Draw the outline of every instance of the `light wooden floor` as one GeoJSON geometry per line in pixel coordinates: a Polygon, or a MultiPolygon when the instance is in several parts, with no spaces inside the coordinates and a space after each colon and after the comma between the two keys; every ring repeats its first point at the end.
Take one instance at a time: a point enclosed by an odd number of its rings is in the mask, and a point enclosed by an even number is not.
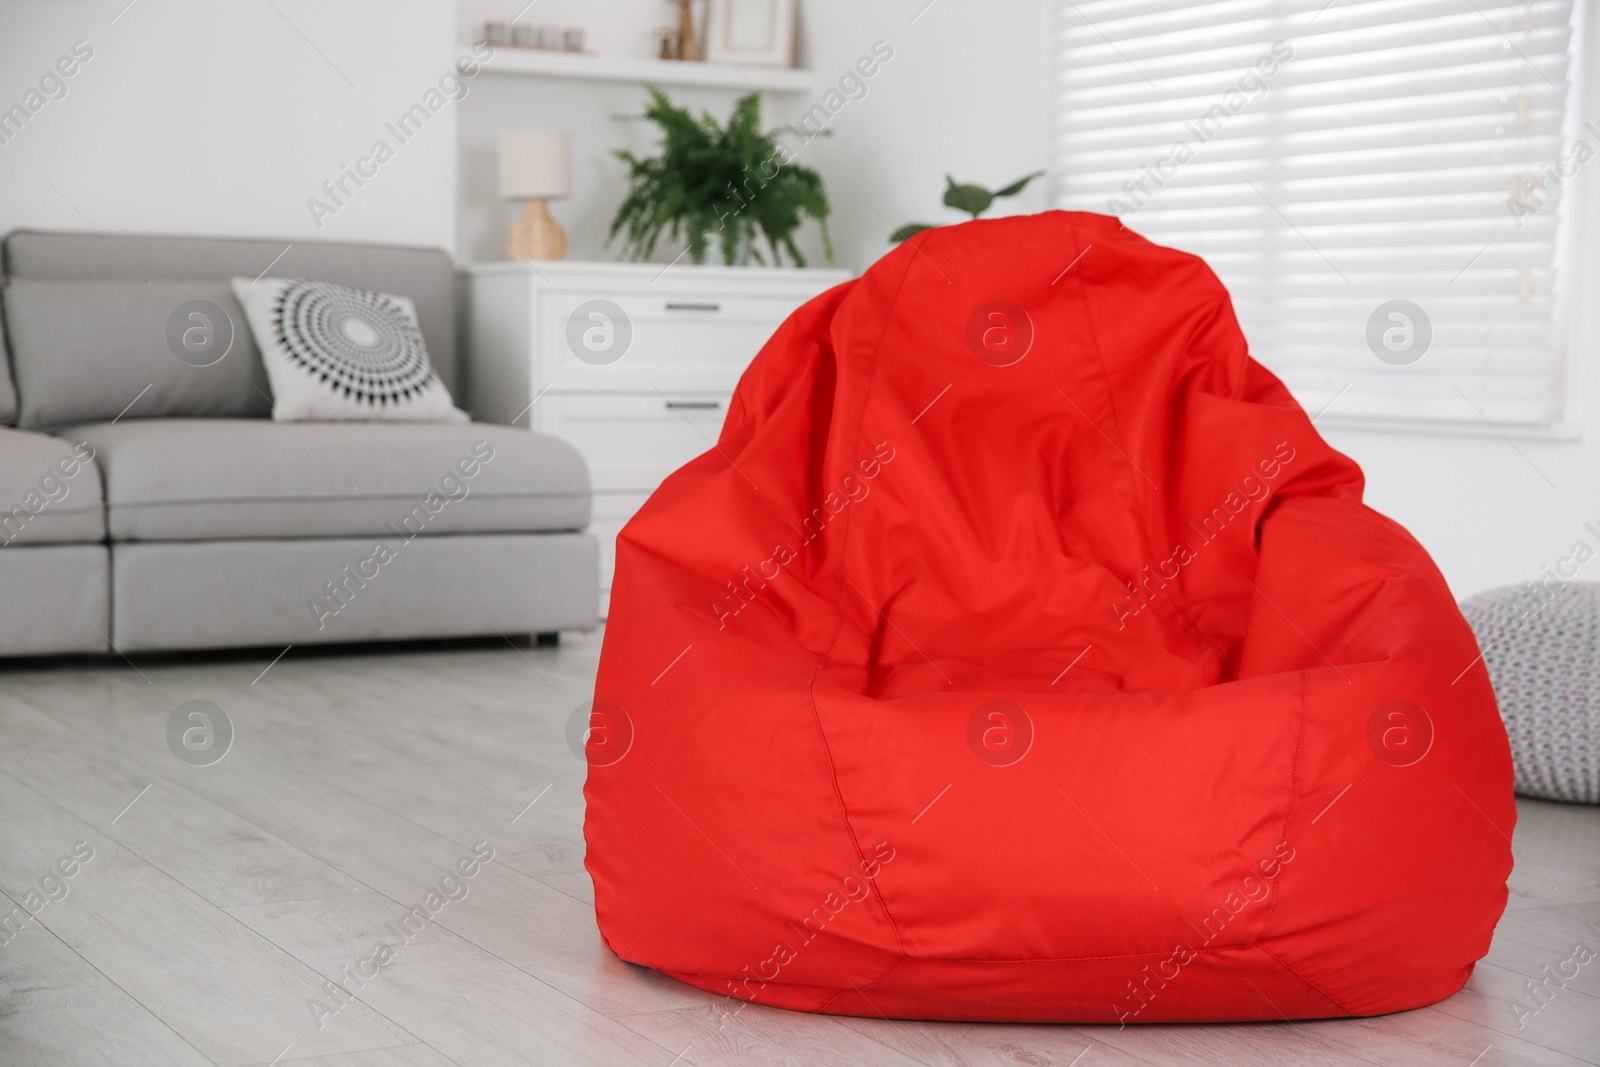
{"type": "Polygon", "coordinates": [[[258,678],[272,655],[0,668],[0,888],[16,904],[81,840],[96,852],[0,953],[0,1065],[157,1064],[484,1065],[872,1065],[1389,1064],[1422,1067],[1600,1064],[1600,958],[1591,962],[1535,1016],[1520,1021],[1512,1006],[1528,979],[1568,958],[1576,941],[1600,950],[1600,810],[1523,801],[1511,904],[1489,957],[1463,992],[1439,1006],[1379,1019],[1292,1024],[1114,1028],[900,1023],[802,1015],[754,1007],[727,1018],[730,1003],[617,961],[599,943],[582,862],[582,765],[563,740],[569,713],[590,695],[599,636],[571,639],[559,650],[482,645],[349,654],[293,650],[258,678]],[[309,1003],[371,947],[473,843],[487,838],[499,854],[349,1005],[318,1029],[309,1003]],[[187,767],[166,748],[168,714],[190,698],[222,705],[237,728],[231,752],[213,767],[187,767]]]}

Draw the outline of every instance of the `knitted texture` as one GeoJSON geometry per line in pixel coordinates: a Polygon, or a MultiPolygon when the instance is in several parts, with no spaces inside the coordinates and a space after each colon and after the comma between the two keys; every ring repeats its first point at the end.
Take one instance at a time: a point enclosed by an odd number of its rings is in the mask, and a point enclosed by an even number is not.
{"type": "Polygon", "coordinates": [[[1600,803],[1600,602],[1600,583],[1571,583],[1554,590],[1530,585],[1495,589],[1470,598],[1460,606],[1478,639],[1510,740],[1517,793],[1531,797],[1589,804],[1600,803]]]}

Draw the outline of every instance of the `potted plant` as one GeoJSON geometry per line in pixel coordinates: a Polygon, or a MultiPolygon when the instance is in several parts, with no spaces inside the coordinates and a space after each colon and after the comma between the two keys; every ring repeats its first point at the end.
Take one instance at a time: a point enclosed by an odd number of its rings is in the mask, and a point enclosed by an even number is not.
{"type": "MultiPolygon", "coordinates": [[[[943,200],[946,206],[967,212],[973,219],[977,219],[997,198],[1014,196],[1022,191],[1033,179],[1042,175],[1044,171],[1036,171],[998,190],[990,191],[984,187],[969,183],[957,183],[952,176],[947,175],[947,187],[943,200]]],[[[901,226],[890,235],[890,242],[899,243],[924,230],[934,228],[939,224],[913,222],[901,226]]]]}
{"type": "Polygon", "coordinates": [[[661,155],[642,159],[623,149],[614,154],[629,167],[629,189],[612,222],[607,244],[621,235],[624,256],[648,260],[663,237],[686,241],[693,262],[703,263],[713,256],[728,265],[766,261],[756,240],[764,238],[774,266],[782,263],[785,254],[797,267],[807,265],[793,237],[807,218],[818,220],[828,264],[835,260],[825,221],[830,210],[820,175],[792,162],[795,153],[777,139],[775,132],[761,130],[759,91],[738,100],[725,126],[707,111],[697,120],[687,109],[675,106],[659,88],[646,86],[651,99],[641,118],[655,123],[662,131],[661,155]]]}

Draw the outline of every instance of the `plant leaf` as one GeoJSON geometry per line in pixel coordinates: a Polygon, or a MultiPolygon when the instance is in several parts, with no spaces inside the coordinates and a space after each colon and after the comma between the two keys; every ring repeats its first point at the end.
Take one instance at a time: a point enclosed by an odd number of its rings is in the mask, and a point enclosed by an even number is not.
{"type": "Polygon", "coordinates": [[[968,212],[973,218],[977,218],[993,202],[994,194],[980,186],[972,184],[957,184],[951,176],[947,175],[947,188],[942,202],[947,206],[968,212]]]}
{"type": "Polygon", "coordinates": [[[1045,174],[1044,170],[1039,170],[1027,175],[1007,186],[994,192],[994,197],[1009,197],[1021,192],[1032,180],[1045,174]]]}
{"type": "Polygon", "coordinates": [[[928,229],[936,228],[936,224],[908,223],[896,229],[889,237],[890,242],[895,243],[903,242],[918,233],[928,229]]]}

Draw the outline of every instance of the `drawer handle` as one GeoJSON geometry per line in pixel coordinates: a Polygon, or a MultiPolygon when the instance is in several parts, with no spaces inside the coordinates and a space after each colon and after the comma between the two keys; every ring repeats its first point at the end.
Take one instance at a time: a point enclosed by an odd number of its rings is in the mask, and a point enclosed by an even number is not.
{"type": "Polygon", "coordinates": [[[669,302],[664,303],[667,311],[687,311],[718,312],[721,304],[714,302],[669,302]]]}
{"type": "Polygon", "coordinates": [[[720,401],[673,401],[669,400],[664,404],[668,410],[716,410],[720,408],[720,401]]]}

